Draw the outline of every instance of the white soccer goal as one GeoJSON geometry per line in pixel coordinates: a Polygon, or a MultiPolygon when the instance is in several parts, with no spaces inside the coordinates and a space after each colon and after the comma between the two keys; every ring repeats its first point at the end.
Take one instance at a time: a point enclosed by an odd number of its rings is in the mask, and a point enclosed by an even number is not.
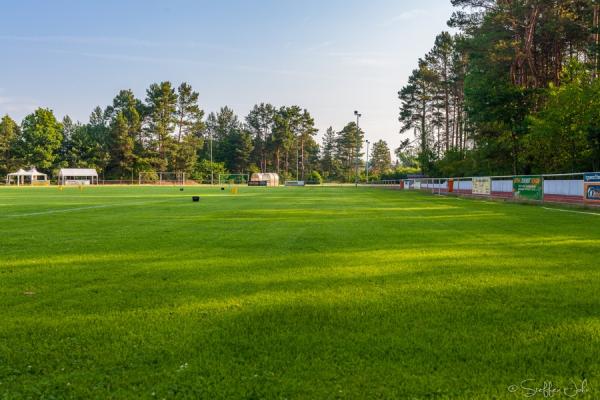
{"type": "Polygon", "coordinates": [[[246,184],[249,180],[249,174],[219,174],[218,177],[220,186],[222,184],[246,184]]]}
{"type": "Polygon", "coordinates": [[[185,185],[185,172],[156,172],[150,171],[148,172],[139,172],[139,184],[154,185],[185,185]]]}

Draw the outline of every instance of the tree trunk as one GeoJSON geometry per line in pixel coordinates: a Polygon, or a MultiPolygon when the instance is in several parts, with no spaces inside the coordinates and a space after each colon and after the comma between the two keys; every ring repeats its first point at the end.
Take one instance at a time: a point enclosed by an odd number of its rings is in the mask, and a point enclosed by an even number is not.
{"type": "Polygon", "coordinates": [[[593,40],[594,44],[593,63],[593,75],[594,79],[597,78],[598,71],[599,67],[599,58],[600,34],[599,30],[600,22],[600,4],[594,4],[593,9],[593,40]]]}
{"type": "Polygon", "coordinates": [[[447,65],[447,61],[448,60],[444,59],[444,68],[443,66],[444,73],[444,78],[445,112],[445,151],[448,152],[450,145],[450,121],[449,117],[450,113],[449,106],[450,108],[449,101],[449,96],[448,78],[447,65]]]}
{"type": "Polygon", "coordinates": [[[305,175],[305,171],[304,154],[304,142],[302,137],[301,139],[301,170],[302,174],[301,177],[302,179],[300,180],[304,180],[305,175]]]}
{"type": "Polygon", "coordinates": [[[180,117],[179,121],[178,134],[178,143],[181,143],[181,135],[183,123],[183,114],[181,114],[180,117]]]}
{"type": "Polygon", "coordinates": [[[518,151],[517,136],[514,132],[511,132],[512,149],[513,167],[513,175],[517,175],[518,151]]]}
{"type": "Polygon", "coordinates": [[[267,164],[266,155],[266,132],[263,131],[261,135],[261,171],[262,173],[266,173],[267,164]]]}

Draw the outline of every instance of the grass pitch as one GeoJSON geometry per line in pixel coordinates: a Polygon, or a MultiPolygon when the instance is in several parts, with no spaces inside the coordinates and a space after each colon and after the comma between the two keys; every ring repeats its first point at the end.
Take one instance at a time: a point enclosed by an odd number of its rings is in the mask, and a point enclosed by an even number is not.
{"type": "Polygon", "coordinates": [[[588,382],[584,393],[575,393],[578,399],[600,399],[600,216],[531,206],[440,197],[416,193],[347,188],[241,188],[238,196],[215,188],[102,188],[24,188],[0,188],[0,399],[210,398],[323,399],[415,398],[480,399],[524,398],[527,389],[510,385],[541,388],[546,381],[565,389],[588,382]],[[196,193],[202,196],[200,203],[190,201],[196,193]]]}

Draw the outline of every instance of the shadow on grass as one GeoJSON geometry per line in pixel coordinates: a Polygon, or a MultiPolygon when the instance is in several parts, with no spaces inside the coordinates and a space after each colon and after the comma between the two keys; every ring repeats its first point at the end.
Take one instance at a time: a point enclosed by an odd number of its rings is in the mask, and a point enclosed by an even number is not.
{"type": "Polygon", "coordinates": [[[152,391],[159,396],[192,396],[219,398],[259,397],[316,398],[424,398],[437,397],[473,399],[514,398],[505,388],[524,379],[551,380],[557,384],[569,384],[570,379],[588,379],[594,389],[600,378],[600,338],[600,300],[597,296],[598,282],[583,284],[563,279],[515,282],[492,286],[447,286],[442,288],[405,275],[413,282],[414,290],[407,290],[383,283],[378,286],[358,285],[355,279],[341,280],[340,284],[324,290],[320,284],[293,292],[261,288],[260,294],[250,301],[233,298],[223,302],[219,308],[207,309],[203,303],[153,310],[145,307],[134,312],[113,312],[88,318],[75,315],[11,324],[0,329],[2,339],[0,376],[5,390],[23,394],[122,397],[149,396],[152,391]]]}
{"type": "Polygon", "coordinates": [[[219,299],[266,290],[326,289],[333,286],[369,284],[369,279],[389,280],[395,284],[414,285],[416,280],[425,284],[433,279],[443,287],[452,283],[492,285],[497,278],[517,283],[521,279],[545,280],[549,284],[559,284],[561,279],[593,279],[599,275],[595,268],[596,254],[600,253],[600,242],[570,237],[549,237],[541,241],[532,239],[496,241],[492,243],[457,247],[431,244],[425,248],[415,243],[403,248],[383,248],[374,242],[362,242],[351,251],[346,250],[349,243],[342,241],[335,246],[328,245],[325,254],[322,249],[306,250],[298,254],[289,251],[287,245],[261,247],[257,244],[251,254],[230,258],[229,253],[201,252],[192,250],[168,253],[164,251],[158,253],[133,251],[116,254],[112,252],[99,254],[60,254],[52,256],[7,260],[0,267],[0,275],[5,284],[0,293],[3,305],[17,308],[26,314],[35,315],[51,306],[57,313],[85,311],[93,314],[131,308],[155,306],[165,302],[175,304],[192,299],[219,299]],[[563,248],[586,250],[576,258],[564,258],[563,248]],[[22,292],[36,292],[36,297],[23,297],[22,292]]]}

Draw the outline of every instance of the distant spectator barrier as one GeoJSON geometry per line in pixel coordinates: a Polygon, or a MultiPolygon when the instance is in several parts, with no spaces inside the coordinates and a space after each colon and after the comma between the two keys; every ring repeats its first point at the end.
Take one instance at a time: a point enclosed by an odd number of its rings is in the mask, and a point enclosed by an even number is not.
{"type": "Polygon", "coordinates": [[[285,181],[285,186],[305,186],[305,181],[295,180],[293,181],[285,181]]]}
{"type": "Polygon", "coordinates": [[[252,180],[248,181],[248,186],[264,186],[264,187],[268,186],[268,181],[266,180],[252,180]]]}
{"type": "Polygon", "coordinates": [[[562,203],[600,205],[600,172],[593,173],[576,173],[508,176],[466,177],[432,178],[421,178],[371,182],[367,186],[382,187],[399,190],[418,190],[441,194],[460,195],[487,198],[499,198],[516,201],[562,203]]]}

